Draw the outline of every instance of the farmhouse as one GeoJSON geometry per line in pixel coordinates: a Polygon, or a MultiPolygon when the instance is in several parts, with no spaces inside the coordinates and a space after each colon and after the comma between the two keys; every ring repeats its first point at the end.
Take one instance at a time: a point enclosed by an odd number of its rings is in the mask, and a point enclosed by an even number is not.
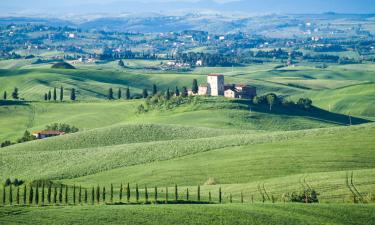
{"type": "Polygon", "coordinates": [[[42,130],[44,131],[36,131],[31,134],[36,137],[38,139],[42,139],[50,137],[64,135],[65,133],[66,132],[54,131],[42,130]]]}
{"type": "Polygon", "coordinates": [[[199,86],[198,95],[219,96],[223,96],[227,98],[239,98],[250,99],[256,96],[256,88],[252,86],[243,84],[231,84],[225,85],[224,78],[224,76],[219,74],[212,74],[207,76],[207,84],[204,84],[199,86]]]}

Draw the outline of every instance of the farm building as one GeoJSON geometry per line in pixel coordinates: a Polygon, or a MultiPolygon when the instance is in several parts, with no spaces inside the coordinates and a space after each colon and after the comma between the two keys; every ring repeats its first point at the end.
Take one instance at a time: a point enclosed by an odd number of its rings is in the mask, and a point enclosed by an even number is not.
{"type": "Polygon", "coordinates": [[[65,133],[66,132],[54,131],[50,131],[44,130],[42,131],[37,131],[33,132],[33,136],[34,136],[38,139],[42,139],[50,137],[64,135],[65,133]]]}

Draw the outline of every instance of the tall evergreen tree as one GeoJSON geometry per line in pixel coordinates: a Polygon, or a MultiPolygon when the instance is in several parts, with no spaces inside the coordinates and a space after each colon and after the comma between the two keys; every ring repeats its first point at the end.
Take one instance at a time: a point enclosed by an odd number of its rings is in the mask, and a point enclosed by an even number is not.
{"type": "Polygon", "coordinates": [[[219,203],[222,203],[222,191],[220,186],[219,191],[219,203]]]}
{"type": "Polygon", "coordinates": [[[55,86],[53,93],[53,100],[56,101],[57,99],[57,90],[55,86]]]}
{"type": "Polygon", "coordinates": [[[114,99],[113,94],[113,89],[111,88],[109,88],[108,95],[108,100],[113,100],[114,99]]]}
{"type": "Polygon", "coordinates": [[[39,205],[39,185],[37,182],[35,192],[35,205],[39,205]]]}
{"type": "Polygon", "coordinates": [[[6,187],[4,184],[3,188],[2,197],[2,203],[4,207],[6,203],[6,187]]]}
{"type": "Polygon", "coordinates": [[[210,192],[209,190],[209,202],[212,202],[211,190],[210,192]]]}
{"type": "Polygon", "coordinates": [[[119,193],[119,195],[120,203],[122,200],[123,190],[123,186],[121,182],[119,193]]]}
{"type": "Polygon", "coordinates": [[[190,198],[189,193],[189,188],[187,188],[186,191],[186,200],[189,201],[189,196],[190,198]]]}
{"type": "Polygon", "coordinates": [[[48,101],[50,101],[52,97],[51,95],[51,91],[49,89],[48,96],[48,101]]]}
{"type": "Polygon", "coordinates": [[[16,197],[16,201],[17,205],[20,205],[20,193],[19,186],[17,186],[16,197]]]}
{"type": "Polygon", "coordinates": [[[6,100],[7,100],[7,92],[5,90],[3,94],[3,99],[6,100]]]}
{"type": "Polygon", "coordinates": [[[183,87],[183,89],[181,95],[183,97],[187,97],[188,95],[188,91],[186,87],[183,87]]]}
{"type": "Polygon", "coordinates": [[[12,205],[13,203],[13,196],[12,185],[13,184],[9,185],[9,204],[12,205]]]}
{"type": "Polygon", "coordinates": [[[76,90],[73,88],[72,87],[70,98],[73,102],[74,101],[76,100],[76,90]]]}
{"type": "Polygon", "coordinates": [[[166,185],[165,199],[165,203],[168,204],[168,188],[166,185]]]}
{"type": "Polygon", "coordinates": [[[168,88],[165,95],[166,100],[170,100],[171,96],[170,91],[170,89],[168,88]]]}
{"type": "Polygon", "coordinates": [[[118,99],[120,100],[122,97],[122,91],[120,87],[118,90],[118,99]]]}
{"type": "Polygon", "coordinates": [[[92,187],[91,196],[91,202],[93,206],[95,202],[95,189],[96,188],[92,187]]]}
{"type": "Polygon", "coordinates": [[[83,187],[79,186],[78,200],[79,204],[83,203],[82,202],[82,188],[83,187]]]}
{"type": "Polygon", "coordinates": [[[14,88],[14,90],[12,94],[12,98],[15,100],[18,100],[19,98],[18,88],[16,88],[18,87],[14,88]]]}
{"type": "Polygon", "coordinates": [[[158,199],[158,190],[156,186],[155,185],[154,192],[154,202],[157,203],[158,199]]]}
{"type": "Polygon", "coordinates": [[[200,190],[200,185],[198,185],[197,192],[197,201],[199,202],[201,200],[201,196],[200,193],[201,195],[200,190]]]}
{"type": "Polygon", "coordinates": [[[113,188],[113,184],[111,184],[110,189],[110,202],[113,203],[113,190],[114,192],[113,188]]]}
{"type": "Polygon", "coordinates": [[[62,103],[64,95],[64,90],[62,85],[60,88],[60,100],[62,103]]]}
{"type": "Polygon", "coordinates": [[[176,96],[180,96],[180,92],[177,86],[176,85],[175,94],[176,96]]]}
{"type": "Polygon", "coordinates": [[[43,206],[45,202],[45,185],[43,181],[42,183],[42,189],[41,200],[43,206]]]}
{"type": "Polygon", "coordinates": [[[96,199],[98,205],[100,202],[100,188],[101,187],[97,186],[96,193],[96,199]]]}
{"type": "Polygon", "coordinates": [[[68,186],[65,186],[65,203],[67,206],[68,202],[68,198],[69,200],[68,195],[68,186]]]}
{"type": "Polygon", "coordinates": [[[59,203],[62,204],[63,194],[63,186],[61,183],[59,193],[59,203]]]}
{"type": "Polygon", "coordinates": [[[155,95],[157,94],[157,88],[156,84],[153,84],[153,90],[152,94],[155,95]]]}
{"type": "Polygon", "coordinates": [[[76,202],[76,188],[74,184],[73,186],[73,203],[75,206],[76,202]]]}
{"type": "Polygon", "coordinates": [[[175,185],[175,200],[177,203],[178,199],[178,188],[176,183],[175,185]]]}
{"type": "Polygon", "coordinates": [[[27,194],[27,187],[28,186],[24,185],[23,198],[23,205],[26,205],[28,203],[26,202],[27,196],[26,198],[27,194]]]}
{"type": "Polygon", "coordinates": [[[102,197],[103,203],[106,203],[106,190],[104,186],[103,185],[102,193],[102,197]]]}
{"type": "Polygon", "coordinates": [[[131,195],[130,190],[130,185],[128,182],[127,187],[127,202],[131,201],[130,200],[131,195]]]}
{"type": "Polygon", "coordinates": [[[84,203],[87,204],[88,202],[88,193],[86,192],[88,192],[86,188],[85,188],[84,192],[85,190],[84,195],[84,203]]]}
{"type": "Polygon", "coordinates": [[[44,100],[47,101],[48,99],[48,94],[46,92],[44,95],[44,100]]]}
{"type": "Polygon", "coordinates": [[[145,98],[149,97],[148,96],[148,92],[147,89],[143,89],[142,93],[142,97],[145,98]]]}
{"type": "Polygon", "coordinates": [[[129,100],[130,98],[130,88],[128,88],[130,87],[126,88],[125,97],[125,99],[129,100]]]}
{"type": "Polygon", "coordinates": [[[147,186],[145,186],[145,203],[148,203],[148,193],[147,186]]]}
{"type": "Polygon", "coordinates": [[[136,201],[138,204],[139,200],[139,193],[138,184],[136,184],[136,201]]]}
{"type": "Polygon", "coordinates": [[[195,80],[194,78],[192,88],[192,92],[195,94],[197,94],[199,89],[198,87],[198,83],[196,78],[195,80]]]}
{"type": "Polygon", "coordinates": [[[47,198],[48,204],[51,204],[51,197],[52,187],[51,182],[48,187],[47,196],[47,198]]]}
{"type": "Polygon", "coordinates": [[[57,194],[58,190],[57,192],[57,186],[55,186],[54,189],[53,202],[55,205],[57,202],[57,194]]]}

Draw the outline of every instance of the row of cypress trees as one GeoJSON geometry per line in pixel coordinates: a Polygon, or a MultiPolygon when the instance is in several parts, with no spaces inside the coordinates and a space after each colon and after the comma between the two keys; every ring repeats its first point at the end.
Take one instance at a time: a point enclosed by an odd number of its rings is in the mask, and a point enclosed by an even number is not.
{"type": "MultiPolygon", "coordinates": [[[[53,92],[49,91],[48,92],[44,94],[44,99],[45,101],[49,101],[54,100],[52,101],[57,101],[57,89],[55,88],[54,87],[53,92]]],[[[73,88],[72,87],[70,94],[70,100],[75,101],[76,99],[76,90],[73,88]]],[[[60,87],[59,100],[62,102],[64,99],[64,88],[62,86],[60,87]]]]}
{"type": "MultiPolygon", "coordinates": [[[[48,186],[43,182],[41,185],[37,184],[36,186],[28,185],[14,187],[10,185],[7,192],[5,185],[2,190],[2,204],[17,205],[66,205],[87,204],[114,203],[114,187],[112,183],[110,186],[109,195],[109,199],[107,199],[107,194],[105,186],[101,187],[99,185],[90,189],[83,188],[80,186],[74,186],[70,188],[68,186],[47,184],[48,186]]],[[[144,188],[144,203],[158,203],[163,202],[166,204],[186,201],[187,202],[201,202],[201,192],[199,184],[197,187],[197,194],[196,199],[191,199],[188,187],[186,190],[186,195],[183,197],[179,195],[178,185],[174,185],[174,199],[169,199],[169,188],[165,186],[165,191],[163,194],[164,199],[159,200],[161,193],[159,187],[154,186],[153,199],[152,201],[147,187],[144,188]]],[[[129,183],[124,187],[122,183],[119,189],[119,203],[122,203],[125,198],[127,203],[131,203],[132,194],[134,195],[135,203],[141,203],[140,199],[141,195],[138,184],[136,184],[133,194],[129,183]]],[[[222,203],[222,192],[220,187],[218,197],[219,203],[222,203]]],[[[209,202],[212,202],[212,196],[210,191],[209,194],[209,202]]]]}

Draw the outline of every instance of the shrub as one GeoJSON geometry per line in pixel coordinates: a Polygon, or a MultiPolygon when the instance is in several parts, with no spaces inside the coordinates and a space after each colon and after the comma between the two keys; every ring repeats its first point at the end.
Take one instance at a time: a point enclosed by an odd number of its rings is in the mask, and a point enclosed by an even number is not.
{"type": "Polygon", "coordinates": [[[310,188],[307,188],[298,193],[292,192],[294,193],[288,193],[284,194],[284,198],[288,201],[292,202],[307,203],[317,203],[319,202],[318,195],[319,195],[315,190],[310,188]]]}

